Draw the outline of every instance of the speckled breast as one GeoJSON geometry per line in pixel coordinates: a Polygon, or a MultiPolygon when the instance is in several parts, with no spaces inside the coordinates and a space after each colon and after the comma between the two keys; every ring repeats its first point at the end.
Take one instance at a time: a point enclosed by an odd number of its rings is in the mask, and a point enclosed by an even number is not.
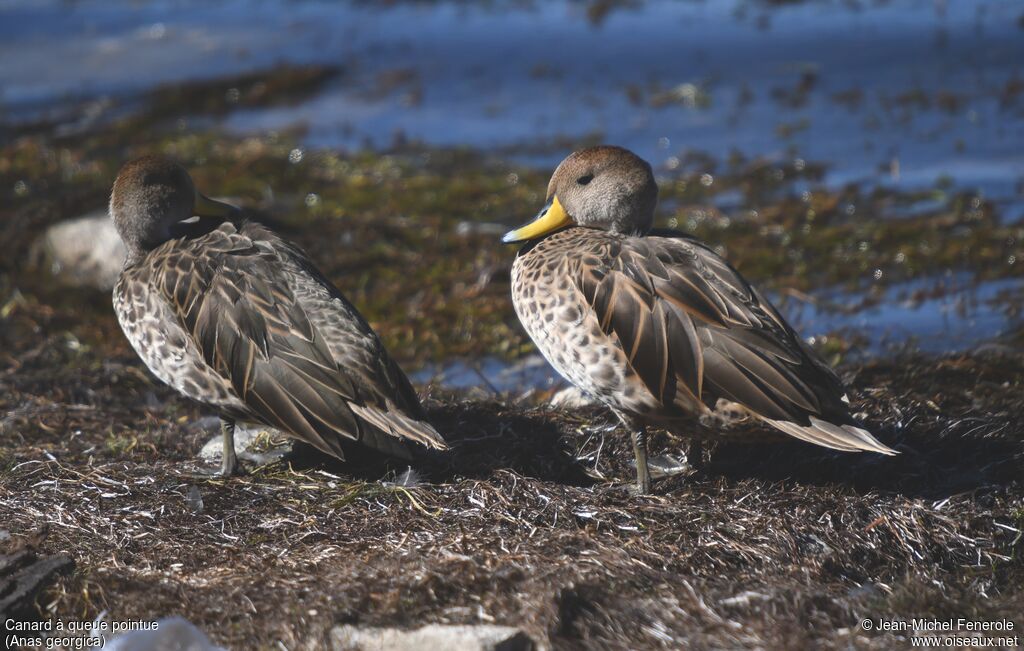
{"type": "Polygon", "coordinates": [[[228,383],[208,366],[161,296],[151,290],[145,279],[144,261],[141,268],[125,269],[113,291],[113,306],[122,330],[135,351],[155,376],[187,397],[223,410],[242,413],[245,409],[244,404],[235,396],[228,383]]]}
{"type": "Polygon", "coordinates": [[[590,396],[616,409],[642,414],[658,411],[661,407],[630,366],[617,337],[602,330],[597,318],[573,278],[575,264],[581,255],[601,255],[604,243],[602,239],[616,236],[580,228],[572,228],[552,234],[536,244],[525,246],[516,257],[511,274],[513,304],[520,321],[542,354],[558,373],[590,396]]]}

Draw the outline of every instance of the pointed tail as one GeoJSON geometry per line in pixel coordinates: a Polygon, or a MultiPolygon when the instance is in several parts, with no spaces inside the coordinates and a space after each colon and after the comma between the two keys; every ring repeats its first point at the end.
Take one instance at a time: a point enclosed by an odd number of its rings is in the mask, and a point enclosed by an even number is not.
{"type": "Polygon", "coordinates": [[[855,452],[868,451],[888,455],[894,455],[898,452],[881,443],[868,431],[852,425],[838,425],[810,416],[810,425],[802,425],[792,422],[761,418],[766,422],[785,433],[801,440],[821,446],[843,451],[855,452]]]}

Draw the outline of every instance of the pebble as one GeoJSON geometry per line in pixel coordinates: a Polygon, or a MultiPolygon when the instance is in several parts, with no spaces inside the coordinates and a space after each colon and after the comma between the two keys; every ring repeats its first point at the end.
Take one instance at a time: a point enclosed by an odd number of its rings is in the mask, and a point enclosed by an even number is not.
{"type": "Polygon", "coordinates": [[[51,273],[56,280],[62,284],[75,287],[89,287],[106,291],[112,290],[123,266],[127,252],[105,208],[76,218],[58,223],[47,229],[32,246],[30,259],[36,268],[51,273]]]}
{"type": "Polygon", "coordinates": [[[156,630],[139,630],[117,635],[108,640],[104,647],[105,651],[190,651],[226,651],[211,642],[206,634],[189,621],[179,616],[172,616],[156,621],[156,630]]]}
{"type": "MultiPolygon", "coordinates": [[[[234,441],[237,457],[241,459],[262,465],[281,458],[291,451],[291,439],[287,438],[285,443],[264,452],[256,452],[251,449],[262,432],[268,432],[273,440],[280,440],[286,436],[279,431],[263,426],[249,426],[238,423],[235,428],[234,441]]],[[[199,453],[199,458],[204,461],[220,463],[223,449],[221,436],[218,423],[217,433],[206,442],[199,453]]]]}
{"type": "Polygon", "coordinates": [[[333,651],[423,651],[427,649],[443,649],[447,651],[531,651],[537,647],[528,636],[514,627],[491,625],[443,625],[433,624],[410,630],[394,628],[361,627],[349,625],[337,627],[331,630],[329,648],[333,651]]]}

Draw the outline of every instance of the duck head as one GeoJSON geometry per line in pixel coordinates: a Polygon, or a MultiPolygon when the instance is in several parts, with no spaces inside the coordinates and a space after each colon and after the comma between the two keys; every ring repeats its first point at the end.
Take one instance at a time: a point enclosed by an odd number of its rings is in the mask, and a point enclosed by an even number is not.
{"type": "Polygon", "coordinates": [[[161,244],[177,236],[178,225],[196,216],[203,217],[227,218],[239,212],[234,206],[209,199],[196,189],[190,175],[184,167],[166,158],[155,156],[146,156],[126,163],[119,172],[112,189],[109,210],[115,226],[127,249],[129,261],[136,260],[161,244]]]}
{"type": "Polygon", "coordinates": [[[546,204],[533,221],[503,236],[503,242],[520,242],[536,239],[566,226],[575,225],[634,235],[647,233],[652,226],[658,191],[651,167],[648,163],[627,149],[615,146],[598,146],[577,151],[566,158],[556,169],[549,182],[546,204]]]}

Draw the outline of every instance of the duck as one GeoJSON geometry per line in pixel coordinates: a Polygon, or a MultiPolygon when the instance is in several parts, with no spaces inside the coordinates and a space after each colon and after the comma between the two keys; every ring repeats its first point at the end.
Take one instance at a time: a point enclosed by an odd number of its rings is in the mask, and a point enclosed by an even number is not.
{"type": "Polygon", "coordinates": [[[442,450],[447,447],[443,438],[429,422],[409,380],[364,317],[298,247],[257,222],[243,220],[238,208],[209,198],[197,190],[187,169],[163,156],[145,156],[126,163],[118,173],[110,195],[109,212],[128,254],[113,291],[113,305],[119,324],[135,352],[159,380],[219,415],[224,454],[218,475],[229,476],[240,472],[233,441],[237,421],[271,426],[332,456],[344,460],[343,444],[352,441],[391,456],[410,460],[409,443],[442,450]]]}
{"type": "Polygon", "coordinates": [[[608,406],[630,433],[636,465],[636,491],[644,495],[651,490],[646,444],[648,427],[660,428],[692,441],[689,456],[697,467],[702,459],[701,442],[723,434],[707,424],[716,413],[739,407],[741,412],[791,437],[836,450],[897,454],[853,420],[847,395],[837,374],[809,347],[765,296],[709,246],[687,234],[652,229],[659,190],[650,164],[626,148],[606,145],[577,150],[557,165],[548,185],[545,205],[531,222],[504,235],[504,243],[522,243],[511,268],[511,290],[515,313],[540,352],[560,375],[594,400],[608,406]]]}

